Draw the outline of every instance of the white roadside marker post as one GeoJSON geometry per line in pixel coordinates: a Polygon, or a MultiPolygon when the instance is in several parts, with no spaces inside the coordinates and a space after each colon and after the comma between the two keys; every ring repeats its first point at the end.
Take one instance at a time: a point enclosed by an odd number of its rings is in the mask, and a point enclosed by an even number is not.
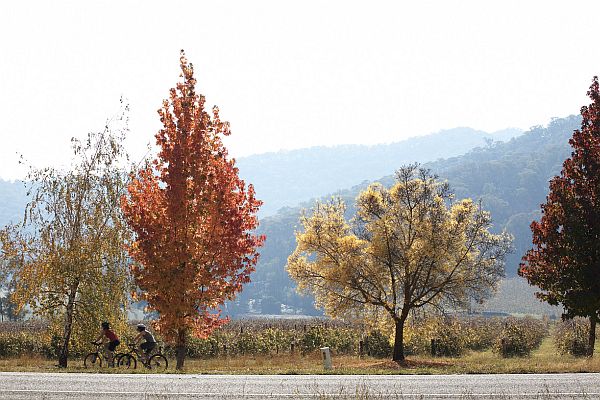
{"type": "Polygon", "coordinates": [[[325,370],[331,370],[332,368],[332,361],[330,349],[329,347],[324,347],[319,349],[321,350],[323,357],[323,365],[325,370]]]}

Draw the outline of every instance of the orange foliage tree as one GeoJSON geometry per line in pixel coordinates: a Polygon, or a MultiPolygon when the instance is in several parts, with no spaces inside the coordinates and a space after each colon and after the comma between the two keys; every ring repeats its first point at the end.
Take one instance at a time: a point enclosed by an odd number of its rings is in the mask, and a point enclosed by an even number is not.
{"type": "Polygon", "coordinates": [[[227,300],[232,300],[249,279],[258,259],[257,248],[263,244],[264,237],[251,233],[258,226],[257,211],[262,202],[256,199],[253,187],[239,178],[234,159],[229,159],[221,138],[230,134],[229,123],[220,120],[218,107],[214,107],[211,115],[205,109],[205,97],[196,93],[192,64],[188,62],[182,50],[180,60],[183,81],[170,90],[170,98],[164,101],[159,113],[163,128],[155,135],[159,149],[158,157],[132,177],[127,196],[122,198],[122,209],[136,237],[129,251],[135,262],[132,271],[139,289],[139,298],[147,301],[150,309],[158,311],[159,317],[154,326],[165,338],[176,345],[177,369],[183,368],[187,338],[191,334],[204,338],[228,320],[221,317],[219,307],[227,300]]]}

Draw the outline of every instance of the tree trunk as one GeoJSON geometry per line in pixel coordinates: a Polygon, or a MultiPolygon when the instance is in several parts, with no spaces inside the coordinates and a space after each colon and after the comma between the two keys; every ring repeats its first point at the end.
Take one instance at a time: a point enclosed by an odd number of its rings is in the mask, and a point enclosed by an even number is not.
{"type": "Polygon", "coordinates": [[[401,318],[395,321],[395,338],[393,352],[393,361],[398,362],[403,362],[405,359],[403,343],[403,336],[404,324],[406,319],[401,317],[401,318]]]}
{"type": "Polygon", "coordinates": [[[176,370],[182,370],[184,366],[184,362],[186,354],[186,339],[185,330],[178,330],[178,334],[176,346],[176,370]]]}
{"type": "Polygon", "coordinates": [[[595,314],[591,316],[590,317],[590,329],[589,333],[588,350],[588,356],[591,357],[593,356],[595,343],[596,335],[596,327],[597,319],[595,314]]]}
{"type": "Polygon", "coordinates": [[[64,329],[63,335],[63,339],[61,347],[59,354],[58,365],[61,368],[67,368],[69,349],[69,344],[72,331],[73,317],[75,305],[75,299],[78,287],[78,283],[74,283],[71,288],[66,309],[64,329]]]}

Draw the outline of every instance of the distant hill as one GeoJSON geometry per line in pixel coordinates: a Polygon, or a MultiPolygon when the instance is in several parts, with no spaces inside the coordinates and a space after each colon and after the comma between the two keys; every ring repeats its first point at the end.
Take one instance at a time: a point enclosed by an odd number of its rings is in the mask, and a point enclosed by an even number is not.
{"type": "MultiPolygon", "coordinates": [[[[455,128],[424,136],[411,138],[400,142],[370,146],[360,145],[346,145],[330,147],[317,147],[255,155],[238,159],[237,164],[242,178],[255,185],[258,197],[264,202],[260,214],[261,218],[269,215],[273,215],[282,207],[296,206],[303,201],[322,196],[335,191],[351,187],[366,180],[373,180],[392,173],[401,164],[414,161],[424,162],[463,154],[478,146],[489,146],[498,141],[505,141],[521,134],[522,130],[511,128],[492,133],[488,133],[468,128],[455,128]]],[[[26,200],[26,191],[22,182],[18,181],[11,182],[0,179],[0,226],[22,219],[26,200]]]]}
{"type": "Polygon", "coordinates": [[[477,147],[487,147],[498,141],[506,141],[521,134],[522,130],[510,129],[489,133],[464,127],[445,130],[425,136],[415,137],[399,142],[369,146],[363,145],[345,145],[330,147],[316,147],[255,155],[238,159],[237,164],[242,178],[255,186],[257,197],[265,202],[260,211],[260,217],[272,215],[282,207],[296,206],[298,203],[342,189],[351,187],[366,180],[373,180],[393,173],[398,166],[411,162],[427,162],[461,155],[477,147]]]}
{"type": "MultiPolygon", "coordinates": [[[[515,252],[508,257],[506,271],[508,277],[515,277],[521,256],[531,245],[531,235],[529,225],[533,219],[539,218],[539,207],[548,192],[548,180],[560,172],[563,160],[570,155],[569,139],[580,124],[580,116],[572,116],[561,119],[555,119],[546,127],[538,126],[506,143],[496,142],[488,146],[477,148],[464,155],[423,164],[443,179],[447,179],[458,198],[469,197],[482,200],[484,208],[490,211],[494,222],[494,230],[499,231],[505,229],[515,236],[515,252]]],[[[267,235],[266,245],[261,250],[261,257],[256,271],[252,276],[252,282],[245,288],[238,301],[229,308],[231,313],[260,312],[278,310],[280,303],[283,311],[311,314],[318,313],[312,306],[312,298],[298,295],[285,269],[287,257],[295,247],[294,232],[297,228],[301,208],[311,208],[312,202],[306,202],[298,207],[281,209],[276,215],[262,219],[259,231],[267,235]]],[[[360,191],[368,186],[368,181],[349,189],[337,192],[345,201],[352,213],[354,200],[360,191]]],[[[393,175],[389,175],[378,180],[387,186],[393,184],[393,175]]],[[[526,308],[531,309],[530,305],[539,302],[529,294],[525,297],[529,303],[526,308]]],[[[526,300],[520,299],[524,306],[526,300]]],[[[393,166],[399,167],[402,163],[393,166]]]]}
{"type": "MultiPolygon", "coordinates": [[[[320,314],[314,309],[312,297],[298,295],[285,269],[287,258],[295,246],[294,231],[297,227],[300,209],[312,207],[309,199],[327,197],[326,193],[333,193],[345,198],[351,212],[353,203],[358,193],[368,185],[369,181],[378,180],[387,186],[393,182],[393,171],[404,164],[419,161],[450,183],[458,198],[469,197],[482,200],[485,208],[490,211],[497,231],[506,229],[515,235],[515,253],[509,257],[507,264],[507,277],[514,277],[521,256],[531,245],[529,225],[532,220],[539,217],[539,206],[544,200],[548,190],[548,180],[559,172],[563,161],[571,153],[568,140],[581,123],[579,115],[553,120],[547,127],[537,126],[522,134],[515,130],[489,134],[467,128],[459,128],[388,145],[323,147],[260,155],[239,159],[238,164],[241,175],[249,182],[255,183],[259,198],[265,201],[259,232],[267,235],[267,242],[261,250],[261,258],[252,279],[234,303],[228,305],[227,314],[261,313],[270,314],[285,313],[320,314]],[[511,137],[507,142],[500,141],[511,137]]],[[[21,182],[0,182],[0,225],[22,218],[25,201],[25,190],[21,182]]],[[[511,305],[523,305],[522,310],[540,309],[529,291],[511,305]]],[[[501,291],[514,300],[522,281],[509,279],[501,291]]],[[[499,304],[510,304],[505,301],[496,302],[496,311],[499,304]]]]}
{"type": "Polygon", "coordinates": [[[563,311],[562,307],[552,306],[535,298],[534,295],[536,288],[529,285],[524,278],[516,277],[508,278],[502,281],[495,296],[483,305],[482,309],[489,312],[513,314],[546,315],[556,318],[560,318],[563,311]]]}

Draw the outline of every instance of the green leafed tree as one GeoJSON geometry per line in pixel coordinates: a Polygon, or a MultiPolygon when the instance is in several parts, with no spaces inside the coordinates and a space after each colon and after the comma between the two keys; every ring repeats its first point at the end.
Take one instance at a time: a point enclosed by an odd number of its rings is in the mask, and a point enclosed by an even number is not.
{"type": "Polygon", "coordinates": [[[594,78],[588,94],[592,101],[591,105],[582,107],[581,112],[582,118],[581,129],[575,130],[569,142],[572,148],[571,157],[564,161],[561,173],[550,181],[550,190],[545,203],[541,205],[542,215],[540,221],[532,221],[533,247],[524,256],[519,272],[530,284],[540,287],[538,297],[554,305],[562,304],[566,311],[564,317],[569,319],[578,316],[590,318],[588,355],[593,356],[596,326],[600,313],[600,95],[598,77],[594,78]]]}
{"type": "Polygon", "coordinates": [[[345,217],[346,206],[340,199],[317,205],[311,215],[301,216],[302,230],[296,233],[297,248],[288,259],[287,270],[298,283],[299,290],[313,293],[317,303],[332,317],[359,315],[369,318],[383,315],[392,320],[395,326],[393,360],[400,362],[404,360],[403,331],[411,310],[449,306],[466,307],[472,299],[481,300],[488,297],[504,272],[504,257],[511,247],[511,237],[507,234],[494,235],[489,232],[491,224],[490,215],[469,199],[455,201],[447,184],[440,182],[426,170],[413,166],[402,167],[397,173],[395,183],[389,190],[379,184],[372,185],[358,196],[356,216],[348,222],[345,217]]]}
{"type": "MultiPolygon", "coordinates": [[[[122,145],[127,125],[114,129],[108,124],[102,132],[88,134],[86,141],[72,140],[73,162],[71,168],[65,171],[51,168],[33,169],[28,177],[30,198],[23,223],[6,226],[0,234],[2,241],[2,268],[14,288],[11,299],[20,308],[28,305],[33,313],[49,321],[52,328],[60,335],[59,366],[67,367],[69,348],[72,343],[82,344],[97,336],[101,321],[106,320],[118,329],[125,328],[127,298],[129,290],[128,260],[125,245],[129,238],[129,233],[123,221],[119,204],[121,196],[125,193],[127,174],[122,169],[126,157],[122,145]]],[[[111,124],[126,123],[123,118],[111,124]]]]}

